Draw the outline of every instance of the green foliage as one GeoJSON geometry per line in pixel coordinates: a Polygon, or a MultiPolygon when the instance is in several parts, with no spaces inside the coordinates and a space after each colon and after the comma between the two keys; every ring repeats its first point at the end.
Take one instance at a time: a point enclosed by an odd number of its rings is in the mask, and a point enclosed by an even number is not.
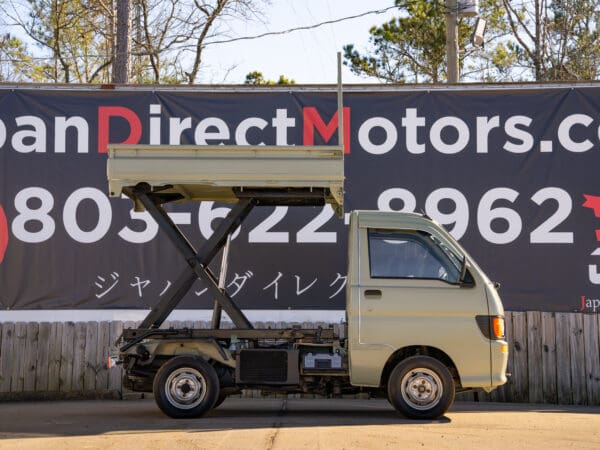
{"type": "Polygon", "coordinates": [[[282,75],[280,75],[276,83],[278,85],[294,85],[296,80],[288,78],[286,76],[282,75]]]}
{"type": "Polygon", "coordinates": [[[31,55],[27,51],[26,47],[21,40],[8,34],[0,37],[0,81],[25,81],[31,79],[33,62],[31,55]]]}
{"type": "Polygon", "coordinates": [[[247,74],[245,78],[244,84],[253,85],[291,85],[295,84],[295,80],[287,78],[283,75],[280,75],[277,81],[265,79],[263,74],[259,71],[252,71],[247,74]]]}
{"type": "Polygon", "coordinates": [[[599,78],[598,65],[600,61],[600,38],[598,30],[600,17],[600,0],[557,0],[545,2],[536,1],[518,4],[514,4],[508,0],[503,0],[503,5],[511,31],[510,48],[515,65],[525,69],[518,77],[523,80],[552,81],[591,80],[599,78]]]}
{"type": "MultiPolygon", "coordinates": [[[[459,18],[459,61],[462,80],[491,82],[536,80],[541,81],[593,80],[600,78],[600,0],[559,0],[514,2],[510,0],[480,0],[480,16],[487,21],[484,48],[475,48],[468,42],[475,18],[459,18]]],[[[445,16],[445,0],[395,0],[399,17],[370,29],[370,49],[362,51],[350,43],[344,47],[344,62],[354,73],[388,82],[404,83],[441,82],[446,79],[445,16]]]]}
{"type": "Polygon", "coordinates": [[[391,82],[438,82],[445,78],[445,25],[444,18],[445,10],[442,0],[411,2],[406,3],[400,0],[395,0],[399,8],[400,16],[380,26],[375,26],[370,29],[370,42],[373,49],[370,53],[362,54],[351,44],[344,46],[344,63],[356,74],[376,77],[382,81],[391,82]]]}
{"type": "Polygon", "coordinates": [[[600,0],[575,0],[565,1],[555,1],[551,7],[552,15],[549,21],[549,32],[550,62],[545,72],[545,78],[551,80],[591,80],[600,78],[600,0]]]}
{"type": "MultiPolygon", "coordinates": [[[[116,13],[118,5],[124,5],[124,0],[0,0],[0,23],[16,26],[27,35],[27,44],[32,45],[30,49],[22,42],[20,48],[5,42],[0,77],[25,81],[108,83],[112,82],[112,66],[116,53],[116,13]],[[21,63],[29,54],[35,54],[36,58],[27,60],[29,67],[24,67],[21,63]]],[[[225,32],[222,22],[236,18],[251,20],[261,17],[260,5],[269,0],[132,0],[132,44],[130,80],[135,83],[168,84],[195,83],[205,63],[202,58],[203,51],[207,43],[225,32]]],[[[290,82],[283,78],[280,83],[290,82]]]]}
{"type": "MultiPolygon", "coordinates": [[[[371,50],[363,54],[351,44],[344,46],[345,63],[355,74],[375,77],[385,82],[406,83],[438,83],[446,80],[446,9],[444,0],[413,1],[409,0],[395,0],[400,16],[380,26],[374,26],[369,30],[371,50]]],[[[482,56],[487,54],[492,41],[505,35],[507,30],[503,12],[500,8],[501,0],[481,0],[480,4],[481,16],[486,18],[488,25],[484,49],[475,48],[469,42],[475,18],[458,17],[458,31],[459,61],[461,72],[472,78],[485,80],[489,78],[490,68],[482,56]]]]}
{"type": "Polygon", "coordinates": [[[106,69],[110,63],[111,38],[103,31],[106,26],[106,6],[102,0],[28,0],[30,9],[28,19],[21,24],[28,34],[42,50],[49,51],[52,55],[48,62],[34,69],[38,76],[56,82],[108,82],[109,73],[106,69]]]}

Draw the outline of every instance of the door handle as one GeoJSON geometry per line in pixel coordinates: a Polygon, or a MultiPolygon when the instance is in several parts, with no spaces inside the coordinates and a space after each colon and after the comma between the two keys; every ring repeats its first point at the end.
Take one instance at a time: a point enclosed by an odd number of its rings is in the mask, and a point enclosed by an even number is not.
{"type": "Polygon", "coordinates": [[[365,290],[364,293],[365,298],[372,299],[380,299],[382,295],[382,294],[381,290],[377,289],[367,289],[369,290],[365,290]]]}

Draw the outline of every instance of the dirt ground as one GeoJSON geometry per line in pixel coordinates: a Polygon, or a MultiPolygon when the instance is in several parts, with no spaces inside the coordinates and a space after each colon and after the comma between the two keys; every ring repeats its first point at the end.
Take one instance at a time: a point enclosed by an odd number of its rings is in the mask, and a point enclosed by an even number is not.
{"type": "Polygon", "coordinates": [[[390,448],[481,449],[600,449],[600,408],[563,406],[474,403],[457,403],[443,419],[435,421],[413,421],[405,419],[393,410],[385,400],[247,399],[231,398],[203,418],[190,420],[173,420],[162,414],[152,400],[41,402],[9,402],[0,404],[0,449],[24,448],[29,449],[134,448],[163,449],[380,449],[390,448]]]}

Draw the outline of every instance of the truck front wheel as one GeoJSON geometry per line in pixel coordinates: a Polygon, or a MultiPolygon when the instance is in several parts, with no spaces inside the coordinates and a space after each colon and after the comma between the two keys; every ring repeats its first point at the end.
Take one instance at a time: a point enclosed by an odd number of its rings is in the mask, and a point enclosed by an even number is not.
{"type": "Polygon", "coordinates": [[[158,371],[154,379],[153,390],[156,403],[163,412],[172,418],[195,418],[201,416],[212,408],[219,395],[219,380],[213,367],[201,358],[190,356],[179,356],[167,361],[158,371]]]}
{"type": "Polygon", "coordinates": [[[436,419],[444,415],[454,401],[455,388],[453,379],[447,367],[438,360],[428,356],[412,356],[398,363],[391,373],[388,382],[388,398],[394,407],[396,409],[408,418],[427,420],[436,419]]]}

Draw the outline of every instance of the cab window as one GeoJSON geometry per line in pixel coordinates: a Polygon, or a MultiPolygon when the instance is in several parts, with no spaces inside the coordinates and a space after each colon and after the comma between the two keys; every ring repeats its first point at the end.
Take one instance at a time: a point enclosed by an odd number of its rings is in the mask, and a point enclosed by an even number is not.
{"type": "Polygon", "coordinates": [[[400,278],[437,279],[446,281],[450,283],[458,283],[460,275],[460,263],[454,254],[448,255],[439,241],[429,234],[421,231],[404,231],[371,229],[368,233],[369,240],[370,278],[400,278]]]}

